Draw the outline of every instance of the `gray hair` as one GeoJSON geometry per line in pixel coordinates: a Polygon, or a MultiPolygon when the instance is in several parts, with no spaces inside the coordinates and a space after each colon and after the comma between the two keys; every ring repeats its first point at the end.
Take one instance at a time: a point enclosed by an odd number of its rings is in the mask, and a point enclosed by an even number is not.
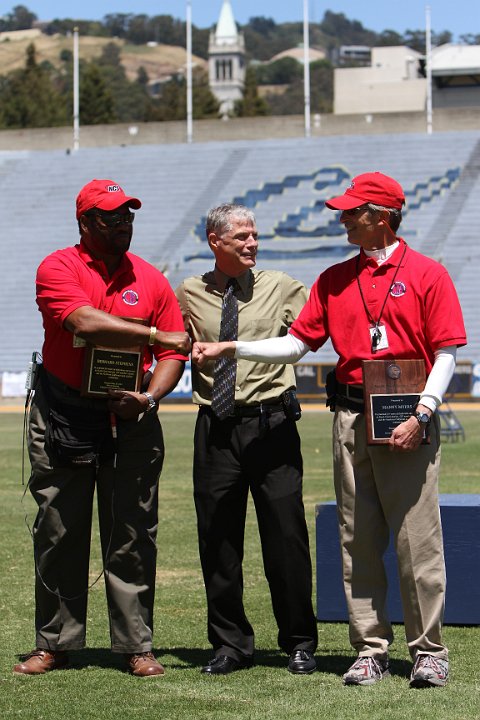
{"type": "Polygon", "coordinates": [[[397,231],[401,223],[402,219],[402,212],[400,209],[387,207],[378,205],[371,203],[366,203],[367,207],[370,212],[389,211],[389,225],[393,232],[397,231]]]}
{"type": "Polygon", "coordinates": [[[207,239],[212,232],[220,237],[226,232],[232,230],[232,219],[240,219],[256,225],[256,220],[253,211],[242,204],[227,203],[211,209],[210,209],[207,216],[206,225],[206,233],[207,239]]]}

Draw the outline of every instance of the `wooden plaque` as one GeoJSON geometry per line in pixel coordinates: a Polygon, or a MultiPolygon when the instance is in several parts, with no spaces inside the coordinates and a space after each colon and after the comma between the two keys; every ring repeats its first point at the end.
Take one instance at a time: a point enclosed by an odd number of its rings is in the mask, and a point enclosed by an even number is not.
{"type": "Polygon", "coordinates": [[[425,386],[426,378],[425,364],[423,359],[419,360],[391,359],[389,360],[379,360],[363,361],[363,379],[365,406],[365,415],[367,434],[367,443],[370,445],[387,444],[394,428],[411,416],[425,386]]]}
{"type": "MultiPolygon", "coordinates": [[[[143,349],[141,345],[125,348],[110,348],[92,345],[88,343],[81,343],[86,346],[81,393],[82,396],[102,398],[108,396],[108,390],[124,390],[137,392],[141,389],[143,365],[143,349]]],[[[119,316],[121,320],[148,325],[149,320],[141,318],[119,316]]]]}

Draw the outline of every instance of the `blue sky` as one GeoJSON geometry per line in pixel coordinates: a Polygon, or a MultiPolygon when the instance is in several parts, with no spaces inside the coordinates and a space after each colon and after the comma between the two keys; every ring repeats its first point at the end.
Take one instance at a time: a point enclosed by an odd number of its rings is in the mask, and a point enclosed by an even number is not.
{"type": "MultiPolygon", "coordinates": [[[[377,31],[392,29],[402,34],[407,30],[423,29],[425,25],[425,3],[420,0],[389,0],[382,2],[370,0],[309,0],[310,20],[320,22],[326,9],[344,14],[350,19],[360,21],[366,28],[377,31]]],[[[55,0],[24,0],[23,4],[41,19],[70,16],[76,19],[100,19],[110,13],[128,13],[153,15],[166,14],[185,19],[186,0],[83,0],[77,4],[73,2],[63,4],[55,0]]],[[[464,33],[480,34],[480,0],[429,0],[432,28],[434,32],[449,30],[456,40],[464,33]]],[[[273,18],[277,23],[302,20],[303,0],[231,0],[235,18],[240,23],[245,23],[252,16],[264,16],[273,18]]],[[[193,22],[199,27],[209,27],[217,21],[223,0],[191,0],[193,22]]],[[[17,2],[10,4],[0,4],[0,12],[10,12],[17,2]]]]}

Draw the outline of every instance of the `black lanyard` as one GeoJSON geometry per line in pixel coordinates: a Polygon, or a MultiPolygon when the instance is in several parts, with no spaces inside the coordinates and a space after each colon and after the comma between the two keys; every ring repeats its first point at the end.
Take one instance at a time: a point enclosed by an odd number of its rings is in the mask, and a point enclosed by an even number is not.
{"type": "Polygon", "coordinates": [[[377,320],[374,319],[369,310],[366,303],[361,286],[359,275],[359,271],[360,255],[357,256],[356,263],[356,278],[360,294],[367,318],[371,324],[375,329],[373,333],[372,332],[371,346],[372,353],[376,353],[378,345],[382,337],[382,334],[379,327],[384,309],[392,287],[394,284],[400,267],[407,249],[406,243],[398,265],[397,266],[391,283],[388,289],[385,297],[377,320]]]}

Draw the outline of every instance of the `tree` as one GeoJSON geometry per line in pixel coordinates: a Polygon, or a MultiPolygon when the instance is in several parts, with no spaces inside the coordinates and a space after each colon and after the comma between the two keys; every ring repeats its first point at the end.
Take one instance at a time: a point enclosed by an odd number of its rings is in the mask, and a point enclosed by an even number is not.
{"type": "Polygon", "coordinates": [[[350,20],[342,13],[335,13],[327,10],[324,15],[321,25],[322,31],[328,36],[335,39],[335,45],[352,44],[368,45],[373,46],[376,40],[376,33],[365,29],[359,21],[355,20],[350,20]]]}
{"type": "Polygon", "coordinates": [[[199,57],[206,59],[208,58],[208,53],[209,37],[210,31],[207,29],[202,29],[196,28],[193,24],[192,29],[192,52],[199,57]]]}
{"type": "MultiPolygon", "coordinates": [[[[426,35],[425,31],[415,30],[417,31],[406,30],[402,44],[404,44],[420,53],[425,53],[426,47],[426,35]]],[[[446,31],[439,34],[432,33],[432,46],[436,46],[448,43],[452,41],[452,36],[450,32],[446,31]]]]}
{"type": "Polygon", "coordinates": [[[37,18],[35,14],[29,11],[28,8],[22,5],[18,5],[13,8],[12,12],[0,19],[0,31],[15,31],[19,30],[30,29],[37,18]]]}
{"type": "Polygon", "coordinates": [[[461,43],[463,43],[467,45],[476,45],[480,44],[480,34],[474,35],[476,34],[469,33],[461,35],[459,39],[461,43]]]}
{"type": "MultiPolygon", "coordinates": [[[[178,76],[163,85],[161,98],[155,104],[147,120],[184,120],[186,116],[186,82],[184,77],[178,76]]],[[[209,87],[207,74],[201,68],[194,68],[192,78],[192,91],[193,119],[217,118],[219,114],[219,104],[209,87]]]]}
{"type": "Polygon", "coordinates": [[[376,43],[377,46],[399,46],[404,44],[404,38],[394,30],[386,29],[378,36],[376,43]]]}
{"type": "Polygon", "coordinates": [[[130,21],[134,14],[122,14],[118,13],[116,14],[107,14],[104,18],[104,24],[110,36],[113,37],[125,38],[127,34],[130,21]]]}
{"type": "Polygon", "coordinates": [[[258,16],[254,17],[251,17],[249,21],[249,25],[252,31],[258,33],[262,35],[270,35],[275,32],[276,28],[275,21],[271,18],[267,18],[263,16],[258,16]]]}
{"type": "Polygon", "coordinates": [[[109,33],[105,26],[100,21],[92,21],[76,20],[68,18],[62,20],[56,19],[49,23],[44,27],[43,32],[48,35],[62,34],[63,35],[71,34],[75,28],[77,28],[80,36],[108,37],[109,33]]]}
{"type": "Polygon", "coordinates": [[[268,114],[268,106],[264,99],[258,95],[258,90],[255,69],[251,66],[247,68],[243,93],[243,98],[235,103],[235,107],[234,112],[236,116],[243,117],[264,116],[268,114]]]}
{"type": "Polygon", "coordinates": [[[303,23],[287,23],[277,26],[273,21],[263,18],[252,18],[248,24],[242,28],[245,37],[245,41],[248,57],[263,61],[268,61],[276,54],[286,49],[297,46],[302,42],[303,36],[303,23]]]}
{"type": "Polygon", "coordinates": [[[148,40],[171,45],[176,45],[180,47],[185,47],[186,43],[186,32],[185,23],[168,15],[158,15],[149,19],[146,24],[146,30],[148,34],[148,40]]]}
{"type": "Polygon", "coordinates": [[[152,39],[148,29],[148,16],[144,14],[132,16],[129,22],[128,29],[126,36],[129,41],[135,44],[144,44],[152,39]]]}
{"type": "Polygon", "coordinates": [[[211,92],[207,73],[199,68],[195,68],[193,72],[192,83],[192,93],[193,115],[194,119],[218,118],[219,114],[220,105],[213,93],[211,92]]]}
{"type": "Polygon", "coordinates": [[[267,85],[288,84],[295,81],[303,76],[303,69],[301,64],[294,58],[288,56],[267,64],[259,65],[255,68],[258,85],[267,85]]]}
{"type": "Polygon", "coordinates": [[[414,31],[410,30],[406,30],[404,37],[404,44],[420,53],[424,53],[426,45],[426,38],[425,31],[421,30],[414,31]]]}
{"type": "Polygon", "coordinates": [[[60,59],[62,63],[64,63],[68,64],[73,62],[73,53],[70,49],[66,48],[65,48],[60,51],[59,55],[59,59],[60,59]]]}
{"type": "Polygon", "coordinates": [[[38,65],[36,59],[36,52],[34,44],[29,44],[26,51],[26,61],[25,68],[11,72],[2,80],[0,91],[0,125],[5,128],[26,128],[59,126],[66,122],[67,113],[65,100],[55,86],[55,78],[50,70],[38,65]]]}
{"type": "Polygon", "coordinates": [[[107,67],[109,66],[118,70],[120,74],[124,77],[125,75],[124,69],[121,62],[121,48],[114,42],[109,42],[103,46],[101,54],[97,61],[97,64],[102,67],[107,67]]]}
{"type": "Polygon", "coordinates": [[[131,82],[127,78],[125,69],[121,62],[121,50],[117,44],[110,42],[104,46],[100,58],[96,61],[105,83],[109,89],[113,100],[114,114],[118,122],[144,121],[149,114],[148,107],[151,102],[146,86],[135,81],[131,82]]]}
{"type": "MultiPolygon", "coordinates": [[[[333,99],[333,68],[330,62],[325,60],[310,62],[310,104],[312,113],[328,113],[332,111],[333,99]]],[[[269,95],[265,98],[271,114],[276,115],[303,114],[304,110],[304,87],[302,78],[289,85],[285,93],[278,95],[269,95]]]]}
{"type": "MultiPolygon", "coordinates": [[[[435,46],[443,45],[444,44],[451,43],[453,40],[451,32],[447,31],[444,31],[438,34],[432,32],[432,44],[435,46]]],[[[477,36],[478,39],[480,36],[477,36]]]]}
{"type": "Polygon", "coordinates": [[[81,76],[80,85],[80,95],[79,99],[80,109],[80,123],[83,125],[93,125],[103,123],[107,124],[116,122],[113,97],[103,77],[99,66],[94,63],[88,63],[85,68],[81,76]]]}
{"type": "Polygon", "coordinates": [[[138,68],[136,82],[142,87],[146,89],[148,88],[149,78],[149,76],[144,66],[143,65],[138,68]]]}

